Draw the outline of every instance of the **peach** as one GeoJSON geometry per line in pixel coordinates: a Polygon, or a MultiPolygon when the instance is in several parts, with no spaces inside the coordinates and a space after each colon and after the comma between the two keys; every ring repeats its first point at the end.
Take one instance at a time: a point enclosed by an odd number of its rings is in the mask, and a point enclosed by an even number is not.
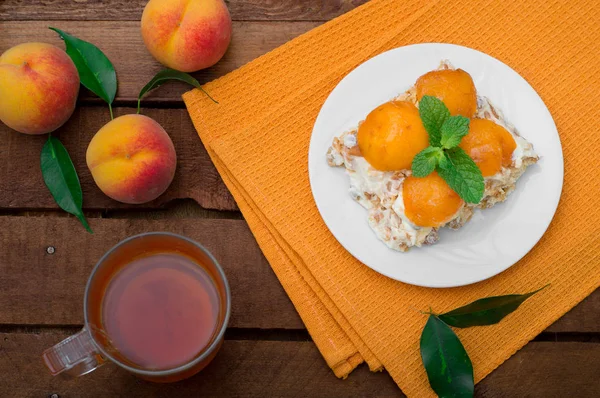
{"type": "Polygon", "coordinates": [[[423,227],[439,227],[450,221],[461,208],[464,203],[458,194],[452,190],[448,184],[435,171],[425,177],[421,178],[410,176],[405,179],[402,186],[403,191],[402,195],[404,203],[406,217],[416,225],[423,227]]]}
{"type": "Polygon", "coordinates": [[[147,4],[142,15],[141,28],[143,39],[150,53],[160,62],[170,68],[185,72],[192,72],[212,66],[220,60],[225,53],[230,42],[232,27],[231,18],[224,0],[150,0],[147,4]]]}
{"type": "Polygon", "coordinates": [[[477,109],[477,97],[475,85],[470,74],[461,69],[444,69],[431,71],[419,77],[416,83],[416,90],[417,100],[420,101],[423,96],[428,95],[436,97],[442,101],[447,107],[452,115],[460,115],[471,118],[475,113],[477,109]]]}
{"type": "Polygon", "coordinates": [[[19,132],[27,134],[42,134],[54,131],[66,122],[74,111],[80,84],[78,72],[73,62],[64,51],[52,45],[43,43],[24,43],[11,48],[0,56],[0,120],[9,127],[19,132]]]}
{"type": "Polygon", "coordinates": [[[473,119],[470,121],[469,132],[461,141],[459,146],[470,156],[480,169],[484,177],[492,176],[501,171],[502,167],[507,167],[511,165],[512,161],[512,155],[516,147],[516,143],[512,135],[503,127],[487,119],[473,119]]]}
{"type": "Polygon", "coordinates": [[[357,135],[358,145],[362,155],[374,168],[383,171],[392,171],[404,169],[410,169],[414,156],[422,150],[429,146],[429,137],[421,121],[418,109],[409,101],[391,101],[381,105],[369,113],[363,123],[359,126],[357,135]]]}
{"type": "Polygon", "coordinates": [[[147,116],[131,114],[118,117],[108,123],[97,132],[89,144],[86,155],[86,161],[94,180],[99,188],[109,197],[120,202],[134,204],[146,203],[155,199],[164,193],[173,180],[176,167],[176,155],[173,143],[165,130],[155,121],[147,116]]]}

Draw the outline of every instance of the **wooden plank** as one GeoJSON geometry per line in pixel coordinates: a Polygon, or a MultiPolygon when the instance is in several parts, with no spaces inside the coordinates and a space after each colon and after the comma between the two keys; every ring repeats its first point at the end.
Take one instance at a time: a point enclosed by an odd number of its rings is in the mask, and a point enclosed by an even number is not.
{"type": "MultiPolygon", "coordinates": [[[[0,53],[19,43],[35,41],[47,42],[65,48],[56,33],[49,30],[48,26],[58,27],[85,40],[91,41],[101,49],[114,64],[119,82],[117,97],[117,101],[136,101],[140,90],[162,67],[148,52],[141,38],[139,22],[131,21],[96,21],[85,23],[74,21],[38,21],[20,22],[0,22],[0,53]]],[[[217,65],[194,74],[201,82],[210,81],[235,69],[320,24],[320,22],[235,22],[232,42],[226,54],[217,65]]],[[[148,96],[144,103],[169,101],[181,103],[181,96],[189,87],[182,83],[177,82],[166,84],[148,96]]],[[[102,101],[83,89],[80,97],[85,100],[102,101]]]]}
{"type": "Polygon", "coordinates": [[[122,397],[214,397],[218,396],[239,397],[272,397],[276,396],[295,397],[355,396],[368,397],[396,397],[401,394],[387,373],[371,374],[364,365],[356,371],[345,381],[335,378],[312,342],[247,341],[226,341],[214,361],[197,376],[174,384],[154,384],[140,380],[111,364],[106,365],[91,374],[76,380],[66,381],[59,377],[52,378],[46,370],[40,358],[42,350],[55,344],[69,334],[64,332],[47,332],[40,334],[0,334],[0,395],[4,397],[47,397],[54,393],[61,398],[122,397]]]}
{"type": "Polygon", "coordinates": [[[74,218],[42,217],[0,217],[0,282],[0,324],[43,325],[79,325],[83,323],[83,296],[85,285],[92,268],[101,256],[114,245],[126,237],[143,232],[154,231],[169,231],[185,235],[201,243],[212,252],[223,267],[229,280],[232,292],[232,306],[231,327],[271,329],[275,328],[300,329],[305,328],[294,308],[261,252],[245,222],[240,220],[204,219],[167,219],[155,220],[105,219],[95,218],[89,220],[95,234],[87,234],[74,218]],[[54,247],[54,254],[47,254],[47,247],[54,247]]]}
{"type": "MultiPolygon", "coordinates": [[[[192,198],[205,208],[223,210],[233,210],[237,208],[234,201],[213,165],[194,128],[186,110],[182,109],[146,109],[142,112],[160,123],[170,135],[174,143],[178,158],[176,177],[166,193],[151,203],[140,205],[125,205],[110,199],[97,188],[86,165],[85,154],[90,140],[99,129],[110,120],[107,108],[95,107],[79,107],[71,118],[57,133],[68,150],[80,177],[83,193],[85,209],[128,208],[156,208],[175,199],[192,198]]],[[[47,136],[29,136],[17,133],[0,123],[0,170],[0,208],[21,208],[54,209],[58,208],[44,184],[40,169],[40,153],[47,136]]],[[[116,115],[135,113],[134,108],[115,108],[116,115]]]]}
{"type": "MultiPolygon", "coordinates": [[[[113,219],[91,218],[90,223],[94,231],[94,235],[86,234],[73,217],[0,217],[0,247],[11,249],[0,252],[0,324],[41,325],[78,325],[82,323],[82,300],[85,284],[93,266],[103,253],[123,238],[146,231],[164,230],[184,234],[200,242],[213,252],[225,269],[231,283],[233,294],[233,315],[231,321],[231,327],[269,329],[273,328],[304,329],[303,324],[270,268],[244,221],[240,220],[172,218],[144,219],[113,219]],[[55,248],[54,255],[48,255],[45,249],[50,246],[55,248]]],[[[600,290],[596,292],[549,328],[550,332],[600,332],[600,320],[598,309],[600,305],[600,290]]]]}
{"type": "MultiPolygon", "coordinates": [[[[345,380],[337,379],[327,367],[313,343],[309,342],[253,341],[226,340],[215,360],[199,374],[187,380],[173,384],[154,384],[140,380],[112,364],[108,364],[92,373],[76,380],[66,381],[61,378],[50,376],[43,366],[40,356],[42,351],[66,337],[69,333],[62,331],[45,331],[38,334],[10,333],[0,334],[0,395],[22,397],[46,397],[56,393],[61,398],[122,397],[144,397],[253,396],[328,397],[332,396],[391,397],[403,396],[387,373],[370,373],[364,364],[356,370],[345,380]]],[[[597,371],[600,367],[600,344],[586,343],[555,343],[533,342],[526,346],[476,386],[476,397],[597,397],[600,393],[597,371]]]]}
{"type": "Polygon", "coordinates": [[[585,332],[600,333],[600,289],[598,289],[594,292],[557,321],[546,329],[547,332],[555,332],[559,333],[564,332],[585,332]]]}
{"type": "MultiPolygon", "coordinates": [[[[75,0],[54,0],[50,2],[46,0],[3,0],[0,4],[0,20],[80,20],[84,21],[99,20],[139,20],[147,0],[132,1],[128,0],[91,0],[87,1],[75,0]]],[[[367,1],[368,0],[305,0],[301,1],[293,0],[226,0],[232,19],[247,21],[282,20],[296,21],[300,20],[317,21],[326,21],[342,14],[367,1]]]]}
{"type": "Polygon", "coordinates": [[[598,371],[600,367],[600,344],[567,342],[563,343],[533,342],[527,345],[476,386],[475,391],[475,397],[526,397],[553,398],[566,397],[589,398],[600,396],[600,383],[598,379],[598,371]]]}

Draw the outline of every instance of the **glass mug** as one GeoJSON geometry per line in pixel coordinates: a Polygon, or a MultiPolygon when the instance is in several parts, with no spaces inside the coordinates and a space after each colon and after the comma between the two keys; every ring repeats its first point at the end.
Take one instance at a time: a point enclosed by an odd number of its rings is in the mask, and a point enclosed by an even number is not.
{"type": "Polygon", "coordinates": [[[43,360],[53,375],[62,374],[75,377],[89,373],[109,360],[143,379],[158,382],[171,382],[181,380],[197,373],[212,360],[221,346],[231,310],[229,285],[222,269],[213,256],[201,245],[185,237],[170,233],[156,232],[137,235],[124,240],[107,252],[95,266],[88,280],[84,297],[84,328],[78,333],[69,337],[43,353],[43,360]]]}

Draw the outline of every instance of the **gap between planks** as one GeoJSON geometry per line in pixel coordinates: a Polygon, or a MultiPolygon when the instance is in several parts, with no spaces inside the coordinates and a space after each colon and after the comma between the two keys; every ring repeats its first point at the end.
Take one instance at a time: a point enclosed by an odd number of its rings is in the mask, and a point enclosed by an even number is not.
{"type": "MultiPolygon", "coordinates": [[[[231,327],[226,329],[225,340],[244,341],[292,341],[311,342],[312,338],[306,329],[294,329],[272,328],[268,329],[231,327]]],[[[84,325],[22,325],[0,324],[0,334],[18,334],[37,335],[47,333],[61,333],[74,334],[81,330],[84,325]]]]}
{"type": "MultiPolygon", "coordinates": [[[[238,211],[205,209],[192,199],[175,199],[165,203],[161,208],[155,209],[137,208],[127,208],[121,209],[117,208],[100,210],[84,210],[85,218],[120,219],[146,219],[150,220],[169,219],[182,219],[186,218],[199,219],[218,219],[243,220],[242,214],[238,211]]],[[[0,208],[0,216],[33,217],[55,217],[60,218],[72,216],[60,209],[20,208],[0,208]]]]}
{"type": "MultiPolygon", "coordinates": [[[[268,329],[231,327],[226,329],[225,340],[242,341],[296,341],[311,342],[312,338],[306,329],[294,329],[272,328],[268,329]]],[[[84,325],[20,325],[2,324],[0,327],[0,333],[9,334],[31,334],[35,335],[52,332],[61,333],[77,333],[84,325]]],[[[584,332],[543,332],[530,341],[535,342],[547,342],[562,343],[575,342],[600,344],[600,332],[596,333],[584,332]]]]}

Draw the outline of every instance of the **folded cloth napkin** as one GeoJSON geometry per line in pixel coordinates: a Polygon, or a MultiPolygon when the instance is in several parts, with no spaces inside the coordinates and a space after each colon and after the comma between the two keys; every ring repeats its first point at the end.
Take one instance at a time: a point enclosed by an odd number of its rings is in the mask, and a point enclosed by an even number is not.
{"type": "Polygon", "coordinates": [[[419,354],[419,335],[427,319],[415,309],[432,308],[440,313],[485,296],[529,292],[551,282],[551,286],[532,298],[497,326],[457,330],[474,364],[475,380],[479,381],[600,285],[600,212],[597,197],[600,192],[600,181],[594,173],[600,161],[600,73],[598,67],[600,48],[600,9],[593,0],[471,1],[374,0],[295,39],[235,71],[204,86],[220,104],[213,104],[199,89],[184,94],[184,99],[200,138],[238,204],[265,255],[299,313],[326,362],[338,377],[345,377],[364,360],[373,371],[385,368],[408,396],[433,396],[419,354]],[[388,49],[420,42],[446,42],[468,46],[487,53],[508,64],[529,81],[549,107],[559,130],[565,156],[565,182],[561,201],[551,227],[533,250],[513,267],[493,278],[470,286],[448,289],[429,289],[400,283],[378,274],[359,262],[341,247],[323,223],[312,198],[307,174],[307,154],[312,127],[324,100],[341,79],[362,62],[388,49]]]}

